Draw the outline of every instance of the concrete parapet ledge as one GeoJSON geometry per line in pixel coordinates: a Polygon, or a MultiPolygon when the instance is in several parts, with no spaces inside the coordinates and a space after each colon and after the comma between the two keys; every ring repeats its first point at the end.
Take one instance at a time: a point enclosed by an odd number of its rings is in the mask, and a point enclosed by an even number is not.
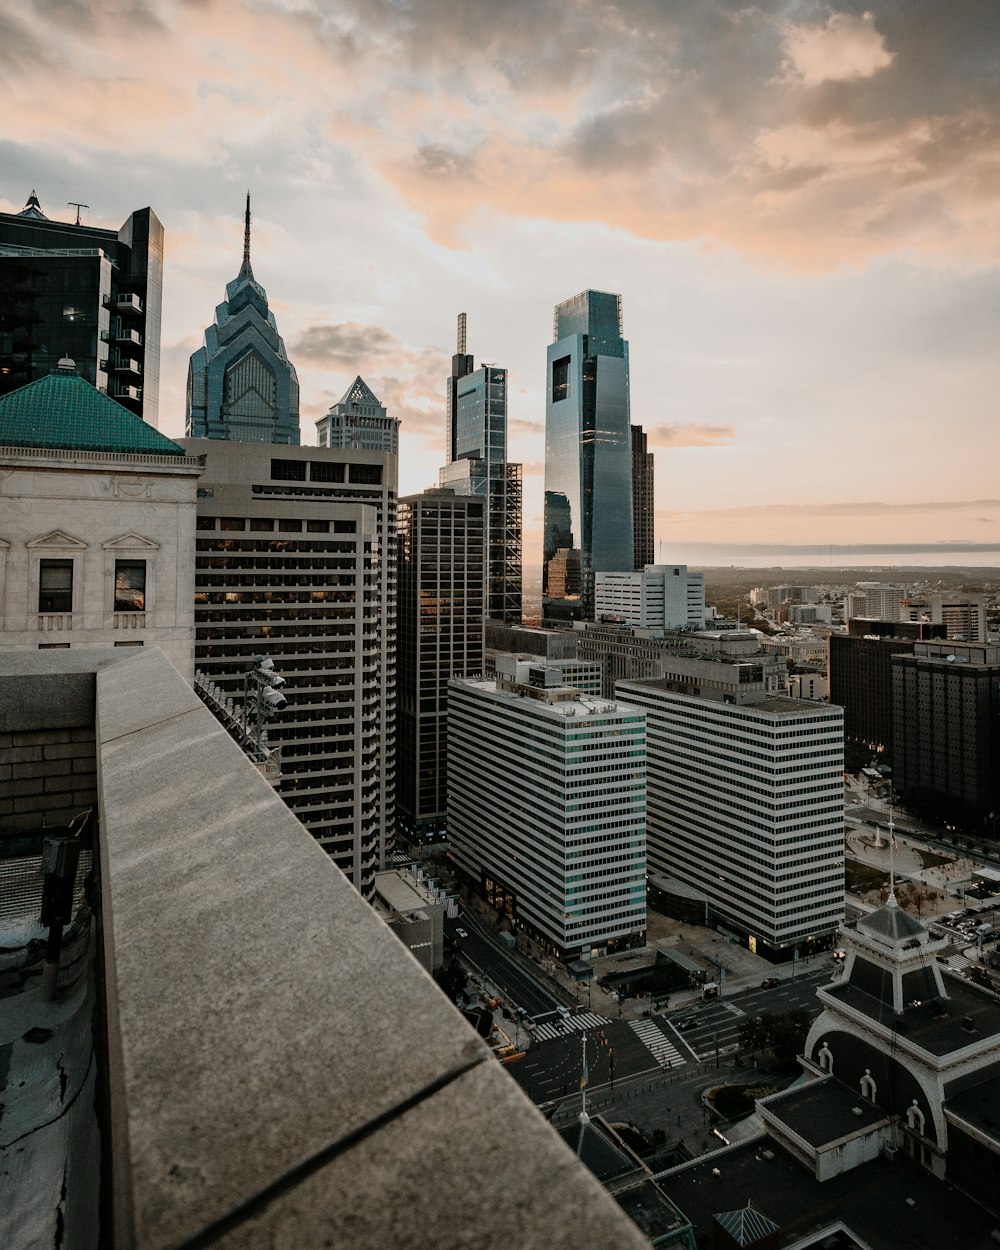
{"type": "MultiPolygon", "coordinates": [[[[399,941],[361,898],[158,650],[150,648],[90,664],[96,676],[95,703],[115,1247],[153,1250],[220,1246],[467,1247],[647,1247],[649,1243],[547,1125],[399,941]]],[[[81,655],[51,651],[35,668],[80,672],[81,655]]]]}

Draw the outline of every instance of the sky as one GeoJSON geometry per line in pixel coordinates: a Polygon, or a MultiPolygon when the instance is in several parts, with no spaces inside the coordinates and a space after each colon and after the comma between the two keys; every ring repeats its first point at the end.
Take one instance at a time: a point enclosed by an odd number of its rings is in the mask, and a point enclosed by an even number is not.
{"type": "Polygon", "coordinates": [[[87,223],[117,228],[131,210],[151,204],[166,228],[160,429],[183,435],[186,367],[241,261],[244,194],[252,192],[253,263],[301,381],[302,443],[315,443],[314,423],[360,373],[401,423],[401,492],[434,486],[444,457],[444,395],[458,312],[468,313],[470,352],[509,369],[509,457],[525,464],[525,567],[540,563],[545,361],[554,304],[588,287],[620,293],[630,354],[632,420],[646,428],[655,454],[658,556],[668,560],[780,563],[817,549],[890,551],[914,563],[1000,563],[1000,6],[992,0],[875,0],[862,4],[562,0],[22,0],[0,8],[0,211],[19,211],[34,188],[48,217],[73,219],[67,201],[87,202],[87,223]]]}

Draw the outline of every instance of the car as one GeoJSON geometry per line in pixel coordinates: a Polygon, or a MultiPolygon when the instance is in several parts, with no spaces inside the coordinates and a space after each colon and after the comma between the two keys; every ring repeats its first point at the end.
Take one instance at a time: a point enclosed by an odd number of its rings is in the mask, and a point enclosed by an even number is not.
{"type": "Polygon", "coordinates": [[[456,936],[462,939],[468,938],[468,931],[460,927],[455,930],[456,936]]]}
{"type": "Polygon", "coordinates": [[[568,1008],[563,1005],[558,1005],[557,1010],[560,1017],[565,1020],[569,1019],[571,1014],[568,1008]]]}
{"type": "Polygon", "coordinates": [[[776,977],[766,977],[761,983],[760,989],[770,989],[780,985],[780,978],[776,977]]]}
{"type": "Polygon", "coordinates": [[[696,1027],[698,1022],[696,1017],[692,1016],[685,1016],[674,1022],[676,1027],[679,1031],[686,1031],[696,1027]]]}

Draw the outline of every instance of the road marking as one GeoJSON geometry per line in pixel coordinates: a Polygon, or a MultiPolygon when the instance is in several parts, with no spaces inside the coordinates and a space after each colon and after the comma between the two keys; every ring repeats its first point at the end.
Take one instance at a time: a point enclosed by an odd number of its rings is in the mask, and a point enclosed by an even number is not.
{"type": "Polygon", "coordinates": [[[608,1019],[595,1013],[589,1012],[571,1016],[567,1019],[539,1024],[532,1030],[532,1035],[535,1042],[564,1037],[570,1032],[602,1027],[612,1022],[608,1019]]]}
{"type": "Polygon", "coordinates": [[[686,1061],[677,1049],[655,1023],[647,1020],[630,1022],[630,1026],[639,1038],[662,1067],[669,1068],[683,1065],[686,1061]]]}

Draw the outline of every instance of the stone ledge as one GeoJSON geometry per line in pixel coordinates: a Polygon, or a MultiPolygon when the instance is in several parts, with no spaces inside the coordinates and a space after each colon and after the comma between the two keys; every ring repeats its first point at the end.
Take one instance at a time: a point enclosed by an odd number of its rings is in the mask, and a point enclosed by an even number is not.
{"type": "Polygon", "coordinates": [[[472,1247],[491,1242],[519,1247],[640,1248],[649,1244],[540,1117],[425,973],[326,856],[159,651],[148,647],[97,671],[96,706],[116,1243],[148,1250],[185,1245],[300,1245],[472,1247]],[[219,1240],[220,1220],[237,1208],[253,1212],[253,1222],[219,1240]],[[302,1162],[318,1157],[323,1166],[301,1173],[302,1162]]]}

